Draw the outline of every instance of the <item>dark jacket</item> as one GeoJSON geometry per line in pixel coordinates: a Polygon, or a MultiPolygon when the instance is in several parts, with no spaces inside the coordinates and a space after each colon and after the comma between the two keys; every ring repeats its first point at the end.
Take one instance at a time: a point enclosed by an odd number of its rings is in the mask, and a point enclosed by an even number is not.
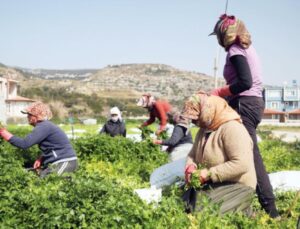
{"type": "Polygon", "coordinates": [[[126,137],[126,130],[125,123],[122,121],[118,120],[117,122],[113,122],[112,120],[108,120],[103,127],[100,132],[100,134],[104,133],[108,134],[112,137],[114,137],[118,135],[122,135],[122,136],[126,137]]]}
{"type": "Polygon", "coordinates": [[[190,131],[187,130],[187,128],[180,125],[176,125],[173,130],[171,138],[162,141],[162,145],[166,145],[173,148],[181,144],[189,143],[193,143],[192,138],[190,131]]]}
{"type": "Polygon", "coordinates": [[[42,152],[42,162],[45,167],[47,164],[60,161],[64,161],[73,160],[77,159],[76,155],[71,145],[69,140],[64,132],[58,127],[49,121],[41,121],[43,122],[38,122],[30,134],[27,135],[24,139],[14,136],[8,141],[15,146],[22,149],[26,149],[38,143],[38,145],[42,152]]]}

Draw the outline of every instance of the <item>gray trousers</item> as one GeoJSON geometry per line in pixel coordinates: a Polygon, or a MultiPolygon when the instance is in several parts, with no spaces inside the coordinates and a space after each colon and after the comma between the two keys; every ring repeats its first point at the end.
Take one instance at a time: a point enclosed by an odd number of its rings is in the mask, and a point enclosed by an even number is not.
{"type": "Polygon", "coordinates": [[[67,173],[74,172],[78,167],[78,162],[77,160],[74,160],[70,161],[62,162],[55,164],[49,164],[48,167],[40,171],[39,175],[41,178],[45,177],[50,174],[52,173],[56,173],[59,175],[64,174],[62,173],[67,173]]]}
{"type": "Polygon", "coordinates": [[[205,202],[209,199],[209,204],[218,204],[220,208],[219,207],[219,212],[221,215],[230,212],[235,212],[240,211],[245,213],[249,215],[251,214],[251,208],[250,208],[255,191],[254,189],[248,186],[242,184],[236,183],[225,182],[223,183],[215,183],[205,185],[201,190],[196,190],[192,188],[186,191],[183,196],[183,200],[186,202],[186,208],[188,212],[199,211],[203,210],[205,206],[205,202]]]}

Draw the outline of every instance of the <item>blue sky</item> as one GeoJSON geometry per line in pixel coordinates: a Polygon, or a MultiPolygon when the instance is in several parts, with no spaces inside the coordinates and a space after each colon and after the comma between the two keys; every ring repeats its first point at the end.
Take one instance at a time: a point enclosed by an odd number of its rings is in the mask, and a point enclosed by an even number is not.
{"type": "MultiPolygon", "coordinates": [[[[0,41],[0,62],[7,65],[34,68],[63,69],[84,68],[101,68],[111,64],[142,63],[158,63],[170,65],[179,69],[200,72],[209,75],[213,75],[213,63],[219,49],[216,39],[208,36],[219,16],[224,12],[226,0],[150,0],[53,0],[49,1],[33,0],[0,0],[1,7],[0,22],[1,32],[0,41]]],[[[262,64],[264,83],[274,85],[282,85],[284,81],[290,83],[295,78],[300,85],[300,59],[299,55],[300,47],[300,0],[253,0],[249,1],[229,0],[228,14],[233,14],[242,19],[245,23],[252,36],[253,43],[260,57],[262,64]]],[[[218,76],[222,77],[225,54],[221,49],[218,76]]]]}

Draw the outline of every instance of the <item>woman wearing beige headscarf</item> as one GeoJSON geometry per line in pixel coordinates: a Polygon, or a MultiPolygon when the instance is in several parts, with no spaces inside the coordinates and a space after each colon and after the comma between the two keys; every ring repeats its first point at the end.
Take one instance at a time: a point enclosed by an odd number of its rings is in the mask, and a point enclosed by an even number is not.
{"type": "MultiPolygon", "coordinates": [[[[191,97],[186,101],[183,115],[192,120],[193,123],[200,128],[196,136],[193,147],[188,155],[185,168],[185,173],[186,183],[190,183],[191,174],[194,173],[199,165],[206,167],[200,170],[198,175],[201,183],[205,185],[203,190],[212,200],[212,202],[218,203],[222,202],[220,212],[224,213],[228,211],[243,210],[247,209],[250,205],[252,196],[256,186],[256,176],[254,166],[252,150],[253,145],[250,137],[242,123],[239,115],[231,108],[230,108],[225,100],[216,96],[210,96],[204,93],[200,92],[191,97]],[[223,193],[222,195],[217,195],[223,193]]],[[[189,198],[185,198],[190,206],[192,204],[192,210],[198,209],[195,203],[190,203],[189,198]]]]}
{"type": "Polygon", "coordinates": [[[35,102],[26,108],[22,113],[27,114],[28,123],[35,128],[24,139],[13,135],[4,128],[0,129],[0,136],[11,144],[22,149],[26,149],[36,144],[37,144],[42,152],[41,156],[36,160],[33,166],[38,172],[41,177],[44,177],[49,174],[54,172],[60,175],[63,173],[75,171],[78,167],[76,154],[69,140],[64,132],[58,127],[48,120],[52,118],[52,113],[48,105],[41,102],[35,102]]]}

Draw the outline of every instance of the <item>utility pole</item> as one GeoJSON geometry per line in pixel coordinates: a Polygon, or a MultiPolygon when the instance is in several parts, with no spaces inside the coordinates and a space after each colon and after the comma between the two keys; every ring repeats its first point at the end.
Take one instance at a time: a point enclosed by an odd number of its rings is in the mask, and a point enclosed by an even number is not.
{"type": "Polygon", "coordinates": [[[217,88],[218,87],[217,72],[218,68],[217,61],[217,57],[215,57],[214,60],[214,69],[213,67],[214,73],[214,88],[217,88]]]}
{"type": "MultiPolygon", "coordinates": [[[[218,49],[216,57],[214,59],[214,69],[213,67],[214,73],[214,87],[217,88],[218,86],[217,71],[218,71],[219,61],[221,49],[221,47],[218,48],[220,49],[218,49]]],[[[225,14],[227,14],[228,4],[229,0],[226,0],[225,9],[225,14]]]]}

